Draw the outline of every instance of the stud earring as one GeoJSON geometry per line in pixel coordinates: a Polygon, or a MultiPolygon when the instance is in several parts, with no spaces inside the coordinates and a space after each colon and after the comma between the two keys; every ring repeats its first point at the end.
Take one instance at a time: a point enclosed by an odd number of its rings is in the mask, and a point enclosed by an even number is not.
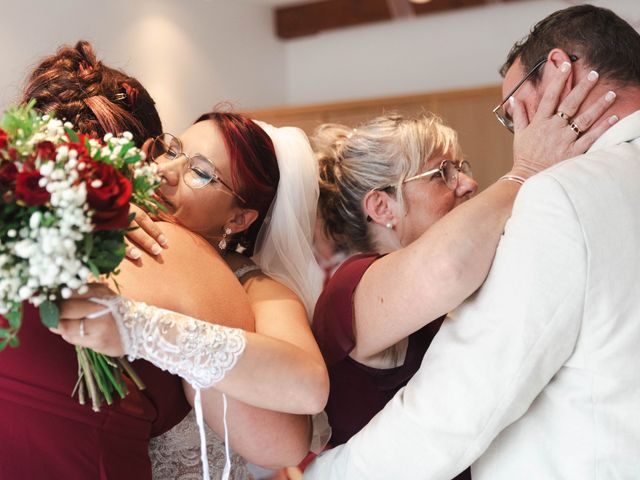
{"type": "Polygon", "coordinates": [[[391,229],[393,228],[393,224],[390,222],[389,222],[385,224],[386,228],[391,229]]]}
{"type": "Polygon", "coordinates": [[[219,249],[224,251],[226,249],[227,245],[227,237],[232,233],[231,229],[227,227],[224,231],[222,238],[218,244],[219,249]]]}

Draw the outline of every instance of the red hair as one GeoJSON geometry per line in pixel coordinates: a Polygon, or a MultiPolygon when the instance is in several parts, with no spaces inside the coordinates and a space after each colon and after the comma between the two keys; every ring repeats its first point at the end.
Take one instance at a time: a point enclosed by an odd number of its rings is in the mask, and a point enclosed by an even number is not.
{"type": "MultiPolygon", "coordinates": [[[[279,180],[279,170],[273,142],[266,132],[249,118],[241,114],[225,112],[210,112],[200,116],[195,123],[210,120],[216,124],[224,138],[225,146],[230,158],[231,176],[232,187],[247,201],[242,206],[258,211],[258,217],[244,233],[235,242],[245,248],[243,253],[248,256],[252,255],[258,234],[275,196],[279,180]]],[[[236,246],[231,242],[230,247],[236,246]]]]}
{"type": "Polygon", "coordinates": [[[106,132],[117,134],[128,131],[133,134],[135,143],[139,146],[147,139],[159,135],[162,131],[162,125],[153,100],[144,87],[134,78],[120,71],[107,66],[98,60],[91,45],[85,41],[79,41],[74,47],[66,46],[60,47],[55,54],[45,58],[38,64],[29,76],[23,93],[22,102],[25,103],[32,99],[36,100],[35,108],[43,113],[55,112],[58,118],[70,121],[80,132],[102,138],[106,132]]]}

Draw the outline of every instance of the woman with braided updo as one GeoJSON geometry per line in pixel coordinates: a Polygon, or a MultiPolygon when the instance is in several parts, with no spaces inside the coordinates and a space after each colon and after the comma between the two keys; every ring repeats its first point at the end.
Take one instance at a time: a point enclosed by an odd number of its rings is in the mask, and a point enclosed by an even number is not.
{"type": "Polygon", "coordinates": [[[109,132],[115,135],[127,131],[131,132],[138,146],[147,139],[159,135],[162,131],[162,125],[154,101],[139,81],[123,72],[107,66],[97,60],[90,43],[81,40],[73,47],[61,47],[56,54],[44,59],[29,76],[21,99],[25,103],[31,99],[36,100],[36,108],[44,113],[55,112],[57,118],[65,119],[73,124],[81,132],[101,138],[109,132]]]}
{"type": "MultiPolygon", "coordinates": [[[[20,334],[23,346],[0,353],[0,477],[21,480],[44,478],[142,480],[151,478],[151,466],[148,451],[150,438],[163,433],[175,426],[189,411],[180,379],[143,360],[133,362],[133,366],[147,387],[139,391],[132,383],[128,384],[129,395],[96,413],[71,396],[77,380],[77,361],[74,347],[50,332],[37,319],[38,311],[25,304],[23,325],[20,334]]],[[[132,132],[138,146],[147,138],[160,135],[162,128],[153,100],[136,79],[98,62],[88,42],[80,42],[74,47],[65,47],[43,61],[29,77],[23,100],[36,99],[36,108],[43,112],[55,112],[57,116],[73,122],[81,132],[101,136],[107,133],[132,132]]],[[[146,281],[146,287],[135,292],[135,297],[169,308],[205,318],[206,310],[214,305],[216,314],[237,321],[236,326],[252,328],[253,318],[245,293],[221,258],[206,243],[196,241],[190,233],[177,227],[165,229],[165,234],[175,242],[176,247],[165,253],[164,263],[150,262],[143,270],[128,261],[121,265],[123,279],[135,269],[146,281]],[[148,289],[151,280],[162,277],[163,283],[148,289]],[[213,302],[196,305],[196,298],[213,302]],[[206,285],[221,285],[225,288],[209,289],[206,285]]]]}
{"type": "MultiPolygon", "coordinates": [[[[517,125],[514,143],[514,166],[510,172],[473,199],[477,186],[472,177],[469,163],[463,159],[456,133],[431,114],[408,118],[392,114],[377,118],[353,129],[340,125],[323,125],[318,129],[314,141],[320,166],[320,212],[328,235],[354,252],[362,252],[347,259],[332,277],[317,303],[314,316],[313,329],[327,364],[330,378],[330,394],[326,409],[333,432],[331,444],[343,444],[369,422],[416,372],[445,315],[475,291],[485,279],[517,192],[526,178],[559,161],[585,151],[608,126],[606,121],[599,123],[580,138],[568,138],[557,125],[557,116],[547,118],[539,112],[529,121],[523,105],[514,100],[509,107],[517,125]]],[[[559,93],[569,74],[557,70],[554,90],[549,90],[547,102],[557,105],[559,93]]],[[[586,81],[575,87],[564,101],[582,102],[593,83],[586,81]]],[[[595,122],[607,106],[603,103],[586,112],[595,122]]]]}

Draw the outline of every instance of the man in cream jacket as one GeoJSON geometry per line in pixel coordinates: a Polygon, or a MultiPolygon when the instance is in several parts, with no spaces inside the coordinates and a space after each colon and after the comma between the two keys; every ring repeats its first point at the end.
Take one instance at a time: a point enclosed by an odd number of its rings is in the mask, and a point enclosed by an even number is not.
{"type": "MultiPolygon", "coordinates": [[[[522,43],[514,46],[503,69],[505,95],[543,59],[547,59],[514,94],[532,115],[548,82],[548,70],[570,61],[573,85],[594,70],[601,78],[581,108],[581,112],[612,90],[618,95],[604,118],[620,118],[585,154],[566,161],[527,180],[520,192],[484,287],[450,315],[430,347],[417,374],[364,429],[344,445],[320,455],[304,476],[311,480],[419,480],[449,480],[472,464],[473,480],[570,479],[640,479],[640,36],[631,26],[610,11],[584,4],[559,11],[542,20],[522,43]]],[[[582,132],[571,116],[561,115],[560,127],[578,135],[582,132]]]]}

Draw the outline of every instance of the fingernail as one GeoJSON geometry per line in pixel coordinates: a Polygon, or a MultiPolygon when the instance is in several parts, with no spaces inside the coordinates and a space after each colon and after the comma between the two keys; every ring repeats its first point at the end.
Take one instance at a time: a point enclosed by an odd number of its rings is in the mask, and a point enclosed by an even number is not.
{"type": "Polygon", "coordinates": [[[153,244],[153,245],[151,248],[151,250],[154,255],[159,255],[162,251],[162,250],[161,246],[157,244],[153,244]]]}
{"type": "Polygon", "coordinates": [[[593,81],[597,80],[599,76],[597,72],[592,70],[588,75],[587,78],[588,80],[593,82],[593,81]]]}
{"type": "Polygon", "coordinates": [[[610,102],[614,100],[616,96],[615,92],[611,91],[609,91],[605,96],[605,101],[610,102]]]}
{"type": "Polygon", "coordinates": [[[614,124],[619,120],[618,116],[614,115],[608,119],[609,126],[614,124]]]}
{"type": "Polygon", "coordinates": [[[168,241],[165,235],[163,234],[162,234],[158,237],[157,241],[158,241],[160,245],[165,246],[168,244],[168,241]]]}
{"type": "Polygon", "coordinates": [[[509,99],[509,103],[512,107],[514,105],[515,101],[514,97],[512,95],[509,99]]]}
{"type": "Polygon", "coordinates": [[[560,68],[561,72],[565,73],[570,69],[571,65],[569,62],[563,62],[560,68]]]}
{"type": "Polygon", "coordinates": [[[132,248],[130,251],[130,257],[137,260],[138,259],[140,258],[142,254],[141,251],[136,248],[132,248]]]}

